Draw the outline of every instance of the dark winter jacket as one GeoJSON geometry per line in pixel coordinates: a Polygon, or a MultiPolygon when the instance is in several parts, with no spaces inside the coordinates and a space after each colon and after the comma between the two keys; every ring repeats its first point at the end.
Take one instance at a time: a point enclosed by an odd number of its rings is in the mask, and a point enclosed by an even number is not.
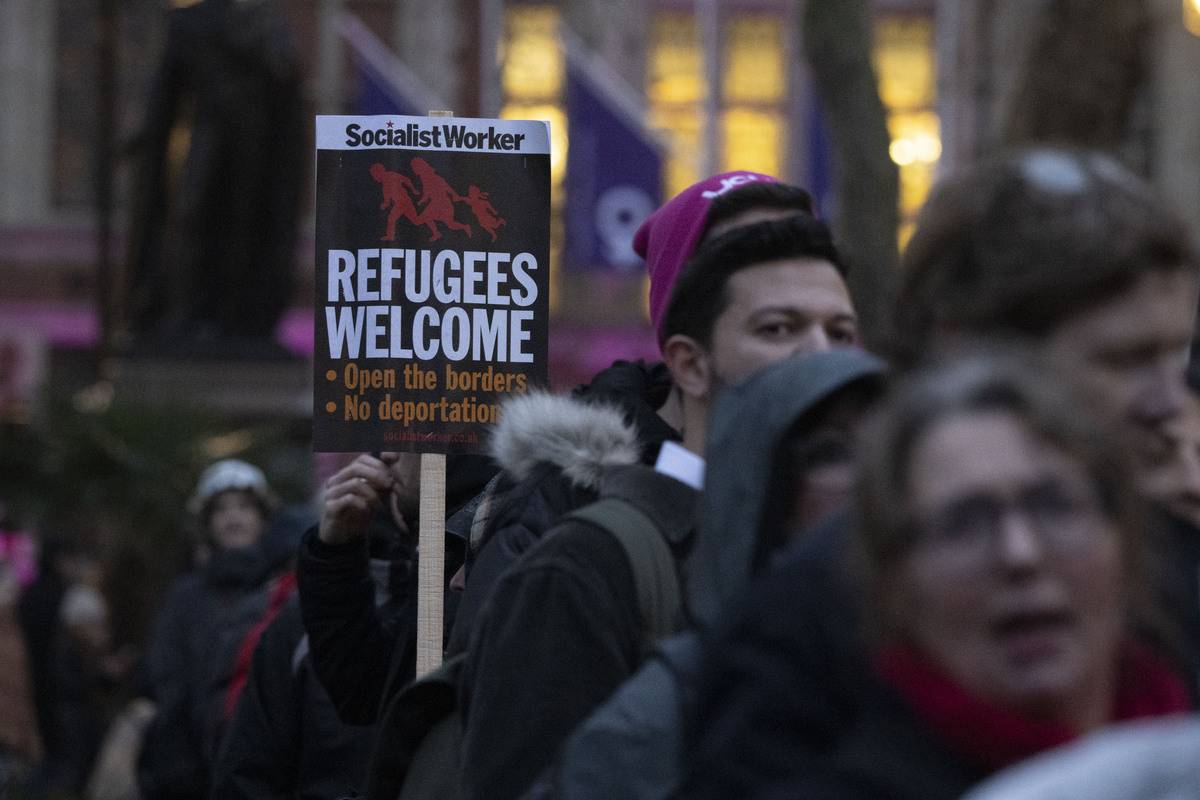
{"type": "Polygon", "coordinates": [[[300,548],[297,575],[304,630],[308,633],[312,666],[343,722],[352,725],[374,725],[389,686],[409,682],[415,669],[416,569],[411,543],[399,544],[399,537],[384,533],[387,524],[377,519],[369,536],[341,544],[326,544],[320,540],[315,527],[306,534],[300,548]],[[376,608],[376,586],[370,570],[369,542],[391,541],[392,595],[385,606],[376,608]]]}
{"type": "Polygon", "coordinates": [[[738,796],[776,800],[955,800],[987,776],[986,771],[967,763],[925,727],[895,693],[873,683],[860,699],[866,712],[817,769],[792,771],[786,780],[757,786],[752,793],[738,796]]]}
{"type": "Polygon", "coordinates": [[[64,629],[55,648],[57,655],[53,662],[58,695],[56,723],[61,736],[61,753],[55,766],[62,770],[57,776],[71,792],[82,793],[93,768],[102,742],[109,726],[128,697],[123,681],[105,670],[100,660],[102,654],[76,640],[64,629]]]}
{"type": "Polygon", "coordinates": [[[61,755],[64,732],[59,729],[56,710],[61,692],[55,684],[54,651],[60,628],[59,612],[66,588],[64,581],[55,573],[51,558],[42,558],[38,577],[21,595],[18,607],[18,615],[28,655],[33,698],[44,755],[47,760],[57,759],[61,755]]]}
{"type": "Polygon", "coordinates": [[[490,441],[492,455],[503,471],[507,489],[495,499],[487,513],[487,522],[470,544],[466,558],[467,580],[448,647],[448,655],[465,651],[477,615],[498,577],[541,537],[563,515],[595,500],[598,474],[606,465],[638,462],[652,464],[663,442],[680,438],[656,413],[670,392],[670,378],[664,366],[618,361],[595,377],[590,385],[578,387],[571,395],[575,402],[549,394],[535,393],[509,401],[490,441]],[[634,431],[634,440],[625,440],[623,432],[583,422],[576,416],[586,414],[586,407],[597,404],[620,412],[626,429],[634,431]]]}
{"type": "MultiPolygon", "coordinates": [[[[857,721],[818,768],[795,773],[788,780],[754,794],[780,797],[879,800],[953,800],[995,771],[1048,751],[1078,737],[1070,726],[1018,714],[976,696],[914,650],[898,646],[876,652],[873,658],[881,679],[863,699],[863,706],[857,721]]],[[[1122,653],[1111,706],[1113,721],[1149,718],[1174,718],[1191,707],[1188,692],[1171,663],[1149,648],[1132,643],[1122,653]]]]}
{"type": "MultiPolygon", "coordinates": [[[[387,700],[414,677],[416,652],[417,576],[415,552],[416,532],[402,533],[386,512],[375,515],[366,536],[340,545],[322,543],[314,526],[301,540],[296,568],[303,622],[309,639],[313,667],[346,725],[368,725],[376,723],[387,700]],[[388,603],[376,607],[376,586],[368,567],[371,558],[391,563],[388,603]]],[[[496,467],[485,456],[453,456],[447,460],[445,561],[447,582],[462,564],[467,533],[481,492],[496,473],[496,467]]],[[[456,592],[446,591],[443,617],[448,631],[453,624],[458,597],[456,592]]]]}
{"type": "Polygon", "coordinates": [[[170,589],[154,628],[146,665],[151,694],[158,711],[147,732],[139,764],[139,784],[145,799],[207,797],[210,762],[205,753],[206,736],[221,712],[223,695],[215,688],[211,677],[224,667],[213,662],[226,651],[218,645],[222,637],[228,635],[230,618],[250,594],[265,591],[266,582],[282,566],[260,547],[215,552],[202,568],[177,580],[170,589]]]}
{"type": "Polygon", "coordinates": [[[331,800],[361,790],[375,728],[342,724],[332,703],[313,670],[298,600],[294,597],[265,632],[254,654],[252,666],[215,766],[212,796],[215,800],[331,800]]]}
{"type": "Polygon", "coordinates": [[[860,599],[848,572],[850,522],[843,515],[814,530],[789,550],[779,565],[755,581],[754,590],[735,604],[706,647],[705,667],[697,697],[695,738],[688,749],[688,778],[683,796],[698,798],[757,797],[768,786],[783,784],[789,776],[818,770],[858,716],[873,680],[859,639],[860,599]]]}
{"type": "MultiPolygon", "coordinates": [[[[523,557],[499,578],[475,627],[464,669],[460,702],[464,723],[462,763],[465,796],[493,800],[517,797],[549,763],[569,732],[638,668],[646,654],[633,573],[622,545],[587,522],[568,520],[550,529],[523,557]]],[[[506,410],[505,421],[529,426],[520,438],[558,455],[539,459],[537,446],[523,451],[530,466],[548,462],[564,464],[563,475],[596,484],[599,496],[620,496],[645,511],[681,559],[685,556],[695,524],[697,492],[684,484],[634,462],[639,457],[635,432],[615,409],[549,397],[532,397],[528,415],[506,410]],[[568,448],[554,432],[564,432],[592,446],[568,448]]]]}
{"type": "Polygon", "coordinates": [[[779,545],[783,519],[793,488],[778,467],[781,446],[804,424],[807,416],[840,390],[861,384],[879,392],[884,365],[877,359],[862,352],[842,351],[793,358],[768,367],[721,395],[709,421],[707,465],[699,539],[687,562],[687,602],[694,628],[673,638],[571,735],[555,766],[530,796],[538,798],[666,798],[678,788],[683,766],[684,731],[693,716],[694,693],[702,665],[701,632],[714,627],[723,607],[744,589],[762,559],[779,545]]]}
{"type": "Polygon", "coordinates": [[[1195,695],[1200,698],[1200,529],[1182,518],[1163,512],[1157,518],[1148,538],[1151,578],[1158,587],[1154,598],[1166,621],[1163,641],[1157,642],[1163,649],[1176,655],[1195,695]]]}

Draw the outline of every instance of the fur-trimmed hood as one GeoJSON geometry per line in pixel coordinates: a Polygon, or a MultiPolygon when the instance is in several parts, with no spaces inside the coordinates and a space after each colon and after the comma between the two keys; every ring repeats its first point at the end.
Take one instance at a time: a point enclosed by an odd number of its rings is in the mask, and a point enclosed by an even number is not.
{"type": "Polygon", "coordinates": [[[541,391],[534,391],[505,401],[500,418],[493,432],[489,450],[496,463],[518,482],[527,477],[540,464],[553,464],[576,486],[597,490],[603,470],[612,466],[637,463],[639,459],[638,431],[625,420],[623,412],[615,406],[597,402],[586,402],[567,396],[541,391]]]}
{"type": "Polygon", "coordinates": [[[495,493],[481,504],[473,522],[466,557],[466,587],[459,604],[447,652],[460,653],[466,649],[477,618],[499,576],[566,513],[595,500],[602,475],[611,467],[635,463],[639,456],[638,432],[614,400],[606,402],[595,397],[586,399],[537,391],[507,398],[489,440],[489,453],[502,472],[495,493]]]}

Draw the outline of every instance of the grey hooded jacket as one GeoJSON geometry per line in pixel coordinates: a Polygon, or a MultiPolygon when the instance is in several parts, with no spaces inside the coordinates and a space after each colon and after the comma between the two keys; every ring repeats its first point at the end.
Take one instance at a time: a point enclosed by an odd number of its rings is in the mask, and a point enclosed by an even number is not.
{"type": "Polygon", "coordinates": [[[528,800],[554,798],[578,800],[620,797],[642,800],[670,797],[679,786],[692,692],[701,666],[701,635],[716,623],[722,610],[746,588],[764,553],[763,542],[778,542],[769,512],[777,453],[789,434],[826,400],[846,388],[863,383],[879,385],[886,366],[878,359],[861,351],[843,350],[792,357],[762,370],[721,395],[710,419],[706,446],[707,466],[700,533],[684,568],[686,603],[694,627],[666,641],[641,669],[574,731],[554,764],[525,795],[528,800]]]}

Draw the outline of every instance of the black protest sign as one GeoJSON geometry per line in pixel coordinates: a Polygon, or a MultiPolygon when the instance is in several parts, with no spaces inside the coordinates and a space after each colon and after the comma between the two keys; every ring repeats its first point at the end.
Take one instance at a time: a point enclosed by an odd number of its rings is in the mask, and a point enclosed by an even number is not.
{"type": "Polygon", "coordinates": [[[317,118],[314,404],[314,450],[336,452],[395,450],[440,453],[481,452],[487,427],[496,421],[502,399],[547,381],[550,181],[548,125],[544,122],[396,116],[322,116],[317,118]]]}

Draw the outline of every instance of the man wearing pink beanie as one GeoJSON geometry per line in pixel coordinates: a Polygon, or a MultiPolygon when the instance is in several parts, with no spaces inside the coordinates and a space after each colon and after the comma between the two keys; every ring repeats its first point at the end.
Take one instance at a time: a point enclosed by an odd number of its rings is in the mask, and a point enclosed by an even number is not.
{"type": "MultiPolygon", "coordinates": [[[[855,346],[858,325],[844,280],[845,268],[826,225],[814,217],[808,193],[764,175],[743,172],[718,175],[690,187],[650,216],[635,236],[634,249],[646,258],[651,280],[651,318],[679,400],[682,442],[663,441],[653,467],[638,463],[638,448],[629,445],[595,459],[586,473],[576,463],[580,449],[572,450],[571,462],[555,473],[574,480],[569,502],[554,509],[571,512],[587,496],[632,507],[669,546],[668,567],[646,550],[639,558],[656,561],[654,580],[675,581],[692,539],[706,464],[703,457],[708,408],[722,389],[793,353],[855,346]]],[[[637,670],[645,654],[645,625],[633,558],[615,538],[578,515],[558,516],[497,576],[475,621],[462,668],[458,700],[462,721],[461,778],[465,800],[506,800],[520,796],[549,763],[572,729],[637,670]]],[[[522,397],[506,406],[499,428],[521,419],[543,439],[556,419],[575,432],[585,427],[580,411],[600,412],[596,406],[564,414],[549,397],[522,397]],[[538,403],[522,411],[512,403],[538,403]]],[[[522,481],[540,479],[537,459],[498,434],[500,464],[510,453],[522,481]]],[[[608,408],[616,423],[605,426],[603,440],[635,444],[637,431],[621,430],[621,409],[608,408]]],[[[494,534],[492,549],[535,538],[527,523],[494,534]]],[[[645,529],[628,527],[629,518],[615,523],[630,538],[643,538],[645,529]]],[[[468,575],[468,593],[485,555],[468,575]]],[[[523,483],[511,495],[528,495],[523,483]]],[[[540,529],[549,515],[537,515],[540,529]]]]}
{"type": "Polygon", "coordinates": [[[661,327],[673,286],[683,266],[703,240],[717,236],[740,225],[784,217],[800,213],[815,216],[812,198],[803,189],[780,182],[772,176],[753,172],[738,171],[718,174],[695,183],[670,200],[647,218],[635,233],[632,249],[646,261],[651,283],[649,301],[651,321],[662,345],[661,327]]]}

